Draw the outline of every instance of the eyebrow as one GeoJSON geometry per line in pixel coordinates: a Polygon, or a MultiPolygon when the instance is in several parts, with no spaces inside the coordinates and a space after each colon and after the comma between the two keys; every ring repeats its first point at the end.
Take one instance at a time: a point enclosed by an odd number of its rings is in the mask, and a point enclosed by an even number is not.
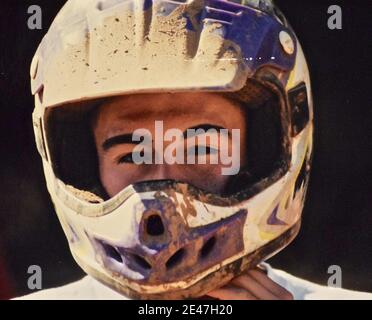
{"type": "Polygon", "coordinates": [[[123,134],[119,135],[109,138],[103,142],[102,147],[104,151],[106,151],[111,148],[117,145],[122,144],[138,144],[141,142],[139,141],[133,141],[132,138],[132,134],[128,134],[123,134]]]}
{"type": "MultiPolygon", "coordinates": [[[[217,132],[223,129],[225,130],[229,130],[225,128],[220,126],[206,123],[207,124],[202,124],[186,129],[183,133],[184,140],[185,139],[189,138],[205,133],[207,133],[208,130],[213,129],[217,131],[217,132]],[[188,130],[194,130],[194,132],[188,132],[188,130]]],[[[230,135],[230,131],[228,131],[229,137],[230,135]]]]}
{"type": "MultiPolygon", "coordinates": [[[[103,142],[102,147],[104,151],[106,151],[113,147],[117,145],[124,144],[134,144],[136,145],[142,142],[140,141],[133,141],[132,138],[133,134],[127,133],[128,134],[123,134],[119,135],[109,138],[103,142]]],[[[186,129],[183,133],[184,140],[185,139],[190,138],[204,133],[211,129],[215,129],[217,131],[224,129],[227,130],[226,128],[216,125],[208,124],[202,124],[186,129]],[[191,134],[188,130],[195,130],[191,134]],[[197,129],[202,129],[203,131],[199,130],[197,129]]],[[[230,133],[229,131],[229,135],[230,137],[230,133]]]]}

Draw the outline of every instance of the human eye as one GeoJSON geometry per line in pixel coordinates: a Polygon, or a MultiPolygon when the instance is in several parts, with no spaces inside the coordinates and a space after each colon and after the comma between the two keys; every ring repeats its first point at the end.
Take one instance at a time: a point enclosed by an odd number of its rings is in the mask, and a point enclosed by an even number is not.
{"type": "Polygon", "coordinates": [[[219,150],[210,146],[204,146],[199,145],[189,148],[188,153],[194,155],[198,156],[209,155],[213,155],[218,154],[219,150]]]}
{"type": "Polygon", "coordinates": [[[151,152],[147,152],[143,150],[139,151],[135,151],[128,153],[121,156],[117,158],[117,164],[133,164],[140,165],[146,163],[151,163],[152,158],[152,154],[151,152]]]}
{"type": "Polygon", "coordinates": [[[126,154],[118,158],[117,162],[118,164],[129,163],[134,163],[133,158],[133,154],[132,152],[127,154],[126,154]]]}

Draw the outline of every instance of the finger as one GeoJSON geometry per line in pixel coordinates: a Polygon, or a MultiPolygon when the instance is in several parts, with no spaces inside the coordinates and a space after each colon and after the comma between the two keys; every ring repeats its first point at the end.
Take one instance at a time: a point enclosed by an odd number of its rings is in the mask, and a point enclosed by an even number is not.
{"type": "Polygon", "coordinates": [[[240,288],[230,285],[228,285],[221,288],[217,289],[216,289],[208,293],[207,295],[220,300],[257,300],[257,299],[253,294],[242,288],[240,288]]]}
{"type": "Polygon", "coordinates": [[[279,298],[253,278],[247,274],[245,274],[233,279],[231,283],[236,286],[240,287],[250,292],[255,295],[258,299],[263,300],[278,300],[279,298]]]}
{"type": "Polygon", "coordinates": [[[270,291],[276,295],[280,296],[284,296],[284,299],[288,300],[292,300],[293,299],[293,295],[288,291],[284,288],[269,278],[266,274],[259,270],[255,269],[251,270],[247,271],[249,272],[246,272],[270,291]]]}
{"type": "Polygon", "coordinates": [[[253,269],[254,270],[250,270],[246,273],[249,275],[263,286],[268,290],[281,299],[286,300],[293,300],[293,295],[288,291],[284,288],[269,278],[266,274],[259,270],[253,269]]]}
{"type": "Polygon", "coordinates": [[[260,265],[258,265],[252,270],[256,270],[267,275],[267,270],[264,266],[259,264],[260,265]]]}

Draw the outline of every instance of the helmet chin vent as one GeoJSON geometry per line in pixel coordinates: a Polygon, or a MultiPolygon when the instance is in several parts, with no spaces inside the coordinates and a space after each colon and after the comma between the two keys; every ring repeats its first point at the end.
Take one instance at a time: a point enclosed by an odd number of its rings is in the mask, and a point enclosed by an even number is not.
{"type": "Polygon", "coordinates": [[[125,248],[118,248],[102,241],[98,240],[98,243],[102,246],[104,253],[104,260],[108,263],[113,260],[121,264],[126,264],[132,269],[141,272],[147,272],[153,268],[148,261],[143,257],[125,248]]]}
{"type": "MultiPolygon", "coordinates": [[[[128,254],[128,256],[134,264],[136,264],[140,269],[149,270],[152,268],[150,264],[142,257],[136,254],[128,254]]],[[[136,269],[138,269],[137,267],[136,269]]]]}
{"type": "Polygon", "coordinates": [[[172,255],[166,263],[166,267],[168,270],[171,269],[181,263],[186,254],[184,253],[186,253],[185,249],[181,248],[172,255]]]}
{"type": "Polygon", "coordinates": [[[123,260],[121,255],[118,250],[114,247],[106,243],[102,243],[103,248],[105,252],[106,256],[115,260],[118,262],[123,263],[123,260]]]}
{"type": "Polygon", "coordinates": [[[151,236],[159,236],[163,235],[165,231],[164,226],[164,225],[160,216],[156,214],[155,214],[148,217],[146,223],[146,232],[151,236]]]}
{"type": "Polygon", "coordinates": [[[202,248],[200,252],[200,258],[202,259],[206,258],[211,254],[215,247],[216,243],[216,237],[211,237],[210,239],[206,241],[202,248]]]}

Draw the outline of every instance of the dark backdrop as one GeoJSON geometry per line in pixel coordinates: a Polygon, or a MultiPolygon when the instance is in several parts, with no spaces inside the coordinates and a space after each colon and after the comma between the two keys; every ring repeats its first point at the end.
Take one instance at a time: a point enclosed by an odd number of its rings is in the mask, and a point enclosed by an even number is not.
{"type": "MultiPolygon", "coordinates": [[[[278,0],[277,3],[292,24],[301,41],[310,66],[315,105],[315,154],[309,192],[304,212],[303,226],[300,235],[289,247],[270,261],[275,267],[282,268],[293,274],[325,285],[328,278],[327,270],[330,265],[340,265],[343,272],[343,287],[352,289],[372,291],[372,142],[371,125],[372,121],[371,90],[371,26],[370,17],[372,6],[371,0],[359,1],[319,1],[278,0]],[[327,7],[332,4],[341,4],[343,11],[343,29],[331,31],[327,27],[327,7]]],[[[29,65],[36,47],[59,9],[65,1],[61,0],[47,1],[1,0],[0,12],[0,222],[0,268],[0,297],[27,293],[27,269],[29,265],[41,265],[43,272],[43,288],[56,286],[81,278],[83,274],[70,256],[67,244],[54,212],[45,187],[41,163],[35,148],[31,122],[33,103],[29,87],[29,65]],[[41,5],[43,12],[43,31],[32,31],[27,28],[27,7],[32,4],[41,5]],[[13,289],[5,294],[5,282],[13,289]]]]}

